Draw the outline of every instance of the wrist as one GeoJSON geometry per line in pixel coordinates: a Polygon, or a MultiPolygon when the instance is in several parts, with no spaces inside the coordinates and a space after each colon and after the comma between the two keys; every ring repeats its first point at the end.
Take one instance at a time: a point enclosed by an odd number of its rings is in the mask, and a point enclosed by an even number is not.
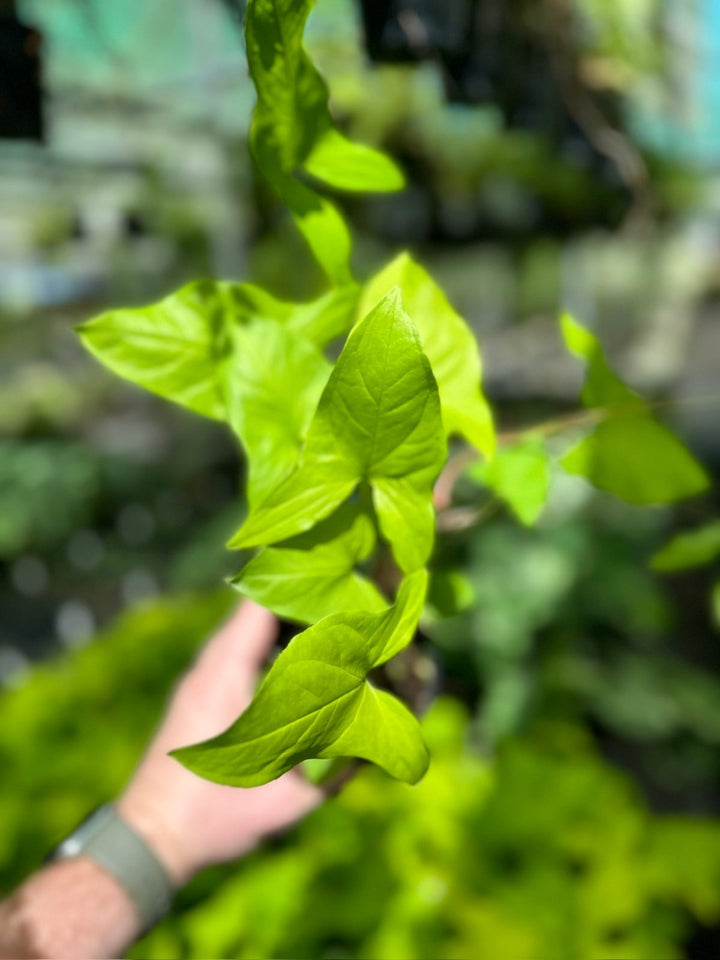
{"type": "Polygon", "coordinates": [[[174,823],[167,808],[163,809],[162,804],[142,791],[136,791],[131,788],[114,804],[117,812],[130,828],[134,830],[147,845],[166,871],[176,889],[188,883],[197,872],[197,868],[191,860],[186,839],[182,834],[182,830],[174,823]]]}

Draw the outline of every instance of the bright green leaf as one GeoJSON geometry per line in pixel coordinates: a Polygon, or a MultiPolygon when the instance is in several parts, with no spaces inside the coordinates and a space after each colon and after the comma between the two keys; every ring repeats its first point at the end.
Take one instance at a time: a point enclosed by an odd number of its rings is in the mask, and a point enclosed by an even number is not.
{"type": "Polygon", "coordinates": [[[349,140],[333,128],[329,128],[316,142],[303,164],[305,170],[314,177],[337,189],[352,191],[382,192],[401,190],[405,184],[404,177],[393,161],[383,153],[367,146],[349,140]]]}
{"type": "Polygon", "coordinates": [[[476,461],[468,471],[469,476],[490,488],[507,503],[521,522],[530,527],[536,522],[546,502],[550,484],[550,457],[540,438],[528,437],[517,443],[498,451],[490,462],[476,461]]]}
{"type": "Polygon", "coordinates": [[[303,183],[281,170],[270,151],[265,147],[261,137],[257,135],[253,142],[253,151],[258,165],[291,212],[297,226],[303,235],[317,261],[333,283],[340,287],[354,284],[350,263],[352,240],[347,224],[336,206],[303,183]]]}
{"type": "Polygon", "coordinates": [[[414,327],[402,308],[398,291],[391,291],[352,332],[326,386],[310,427],[298,468],[253,511],[230,545],[237,547],[274,543],[310,528],[347,498],[361,480],[370,483],[381,530],[392,546],[395,558],[407,573],[425,564],[432,548],[434,529],[431,488],[445,460],[445,445],[436,383],[414,327]]]}
{"type": "Polygon", "coordinates": [[[318,138],[328,126],[327,87],[305,52],[302,41],[305,23],[313,5],[312,0],[252,0],[246,11],[246,44],[249,69],[258,96],[253,119],[253,137],[259,128],[263,130],[283,172],[291,174],[302,164],[318,138]]]}
{"type": "Polygon", "coordinates": [[[304,759],[359,756],[380,766],[393,776],[414,784],[423,776],[429,761],[417,721],[399,701],[368,684],[367,673],[388,660],[411,641],[421,612],[428,576],[420,570],[403,581],[394,606],[380,614],[335,614],[296,636],[275,661],[249,707],[226,732],[209,741],[173,751],[173,755],[195,773],[219,783],[249,787],[277,778],[304,759]]]}
{"type": "Polygon", "coordinates": [[[247,498],[251,508],[260,501],[288,475],[297,464],[304,437],[332,368],[314,344],[296,335],[287,327],[271,320],[255,320],[233,331],[233,352],[225,368],[228,420],[243,444],[248,461],[247,498]]]}
{"type": "Polygon", "coordinates": [[[335,129],[329,110],[327,85],[305,52],[302,41],[305,23],[314,4],[313,0],[253,0],[248,6],[246,18],[246,36],[248,63],[258,98],[253,120],[254,133],[263,128],[267,144],[275,154],[282,172],[292,174],[301,166],[314,176],[336,187],[352,190],[397,190],[403,186],[402,175],[390,159],[372,148],[349,141],[335,129]]]}
{"type": "Polygon", "coordinates": [[[251,131],[251,147],[259,167],[288,206],[318,261],[331,278],[338,284],[350,283],[350,236],[342,216],[333,205],[294,177],[302,168],[315,177],[344,189],[395,190],[402,186],[402,176],[389,158],[368,147],[353,144],[335,131],[329,110],[326,84],[306,54],[302,42],[305,21],[313,5],[312,0],[253,0],[248,6],[246,16],[246,40],[249,69],[258,94],[251,131]]]}
{"type": "Polygon", "coordinates": [[[311,624],[332,613],[361,611],[376,612],[386,608],[386,601],[373,583],[355,570],[356,565],[368,557],[375,546],[375,531],[372,519],[356,505],[346,504],[307,534],[289,540],[280,548],[266,548],[250,561],[232,583],[239,591],[280,616],[311,624]]]}
{"type": "Polygon", "coordinates": [[[477,343],[470,328],[450,304],[442,291],[426,271],[404,252],[365,285],[360,302],[360,316],[364,315],[394,286],[400,286],[404,306],[419,332],[423,349],[429,360],[437,381],[446,433],[462,435],[488,457],[493,454],[495,438],[491,411],[481,389],[481,366],[477,343]]]}
{"type": "Polygon", "coordinates": [[[140,308],[111,310],[78,327],[78,333],[86,348],[115,373],[140,385],[151,391],[209,417],[224,419],[225,409],[221,388],[216,376],[216,365],[229,351],[230,331],[237,318],[235,299],[236,285],[209,281],[200,281],[189,285],[155,304],[140,308]]]}
{"type": "Polygon", "coordinates": [[[704,470],[682,443],[653,417],[642,398],[623,384],[610,368],[596,337],[565,313],[561,318],[561,329],[568,349],[587,362],[587,374],[581,397],[583,405],[601,411],[602,418],[598,426],[561,460],[562,466],[570,473],[582,475],[594,485],[633,504],[642,505],[665,503],[697,494],[708,486],[708,478],[704,470]]]}
{"type": "Polygon", "coordinates": [[[701,566],[711,562],[720,555],[720,521],[714,521],[694,530],[681,533],[676,536],[652,557],[651,567],[658,571],[669,572],[697,566],[701,566]]]}

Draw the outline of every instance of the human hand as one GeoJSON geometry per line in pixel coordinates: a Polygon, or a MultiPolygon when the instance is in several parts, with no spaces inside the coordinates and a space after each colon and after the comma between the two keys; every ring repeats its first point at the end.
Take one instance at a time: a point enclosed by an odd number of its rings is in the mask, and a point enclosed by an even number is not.
{"type": "Polygon", "coordinates": [[[278,632],[277,620],[266,610],[247,599],[200,653],[196,662],[178,685],[161,726],[117,805],[120,815],[143,836],[163,862],[178,887],[186,882],[199,870],[211,864],[235,859],[255,847],[264,837],[294,823],[320,803],[325,794],[305,780],[297,769],[270,783],[250,789],[222,786],[205,780],[190,772],[167,753],[171,750],[207,739],[224,731],[250,703],[260,670],[278,632]]]}

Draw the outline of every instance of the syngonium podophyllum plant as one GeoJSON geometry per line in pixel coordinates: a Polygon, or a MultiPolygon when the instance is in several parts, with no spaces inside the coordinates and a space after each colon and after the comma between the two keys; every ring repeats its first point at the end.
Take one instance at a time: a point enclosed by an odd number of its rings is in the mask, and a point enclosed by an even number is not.
{"type": "MultiPolygon", "coordinates": [[[[395,696],[367,678],[412,642],[425,602],[435,529],[433,488],[447,460],[447,438],[462,442],[478,454],[469,475],[508,504],[523,524],[536,521],[548,491],[550,455],[543,430],[532,430],[497,449],[492,416],[482,391],[479,350],[472,333],[425,269],[404,252],[366,283],[357,282],[350,268],[351,236],[338,207],[318,191],[325,185],[336,191],[395,191],[403,188],[403,174],[385,154],[347,139],[332,122],[326,85],[303,48],[302,34],[313,0],[249,0],[246,17],[247,57],[257,96],[249,140],[255,162],[283,200],[328,279],[327,292],[310,303],[288,303],[249,283],[202,281],[191,284],[148,308],[112,310],[79,327],[84,345],[114,372],[199,414],[226,422],[239,439],[247,462],[247,518],[228,546],[258,550],[233,581],[238,590],[286,618],[307,625],[274,661],[249,708],[220,737],[175,751],[175,756],[197,774],[225,784],[253,786],[277,777],[304,759],[355,757],[375,762],[393,776],[412,783],[423,777],[429,757],[415,715],[395,696]],[[324,349],[346,338],[333,366],[324,349]],[[391,562],[395,577],[377,577],[391,562]]],[[[635,504],[664,502],[697,493],[708,484],[704,472],[681,443],[653,417],[647,404],[612,373],[594,336],[566,315],[560,325],[567,347],[585,362],[583,437],[562,458],[561,467],[635,504]]]]}

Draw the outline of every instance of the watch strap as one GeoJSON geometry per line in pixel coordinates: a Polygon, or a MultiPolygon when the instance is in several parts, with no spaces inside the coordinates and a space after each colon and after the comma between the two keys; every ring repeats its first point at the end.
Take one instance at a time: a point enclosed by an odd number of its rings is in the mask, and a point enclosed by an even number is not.
{"type": "Polygon", "coordinates": [[[54,851],[51,859],[64,859],[77,856],[89,857],[114,878],[127,894],[138,912],[143,930],[147,930],[169,911],[174,893],[174,886],[165,868],[143,838],[120,817],[113,805],[106,805],[94,812],[65,840],[54,851]]]}

